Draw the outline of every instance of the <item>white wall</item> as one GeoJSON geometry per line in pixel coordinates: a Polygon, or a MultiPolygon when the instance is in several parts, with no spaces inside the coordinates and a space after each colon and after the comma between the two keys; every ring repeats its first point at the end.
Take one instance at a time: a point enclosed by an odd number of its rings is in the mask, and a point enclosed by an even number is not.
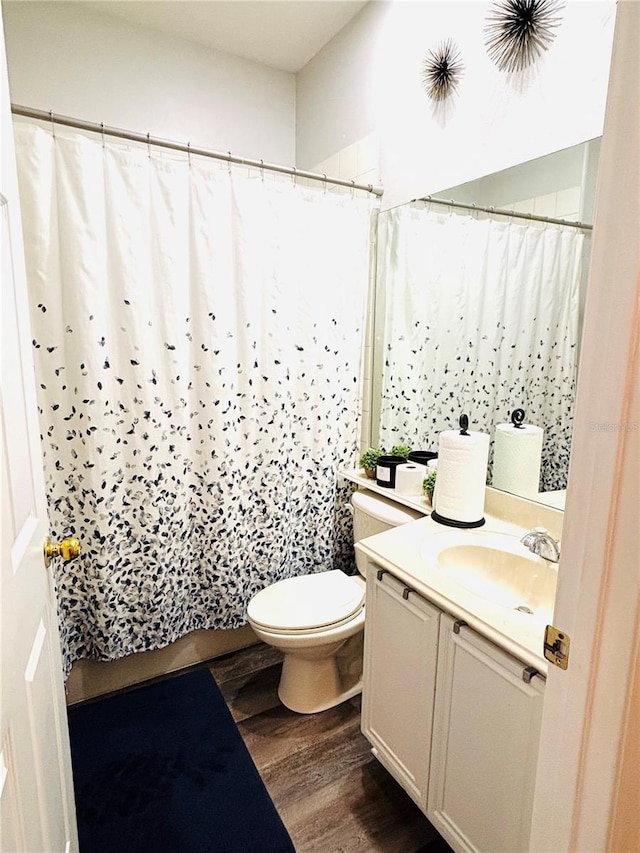
{"type": "Polygon", "coordinates": [[[376,95],[374,86],[378,44],[386,11],[387,3],[374,2],[369,4],[310,61],[296,76],[297,115],[296,120],[296,148],[297,166],[302,169],[310,169],[377,130],[376,95]]]}
{"type": "Polygon", "coordinates": [[[539,63],[517,78],[498,71],[486,54],[482,35],[489,2],[454,0],[411,2],[371,2],[298,76],[297,149],[301,167],[326,159],[368,132],[378,132],[381,180],[385,187],[384,208],[600,136],[602,131],[616,3],[612,0],[568,0],[555,42],[539,63]],[[429,50],[450,37],[458,44],[465,67],[458,95],[440,112],[435,111],[422,86],[422,64],[429,50]]]}
{"type": "Polygon", "coordinates": [[[251,158],[288,165],[295,164],[295,76],[144,28],[86,9],[81,2],[4,2],[3,12],[12,102],[161,137],[251,158]]]}

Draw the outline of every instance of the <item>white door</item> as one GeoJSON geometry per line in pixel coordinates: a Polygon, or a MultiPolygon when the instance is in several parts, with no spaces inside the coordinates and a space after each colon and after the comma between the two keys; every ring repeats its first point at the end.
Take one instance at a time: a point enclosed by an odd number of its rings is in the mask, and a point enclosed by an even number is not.
{"type": "Polygon", "coordinates": [[[545,680],[537,676],[525,680],[526,666],[464,624],[456,631],[454,618],[444,613],[441,618],[432,751],[427,817],[455,850],[515,853],[528,851],[534,788],[545,680]]]}
{"type": "Polygon", "coordinates": [[[21,231],[4,44],[2,37],[2,68],[0,116],[1,129],[0,200],[2,317],[1,322],[2,345],[0,431],[2,442],[2,478],[0,605],[1,632],[0,647],[0,852],[65,853],[78,849],[64,689],[53,586],[43,561],[43,544],[47,530],[44,478],[41,464],[21,238],[21,231]]]}
{"type": "Polygon", "coordinates": [[[638,744],[638,711],[631,688],[638,679],[637,647],[640,634],[640,550],[638,516],[640,497],[640,313],[640,72],[640,3],[618,2],[611,71],[598,176],[598,191],[572,441],[571,461],[554,623],[572,638],[568,670],[550,667],[545,696],[531,844],[531,851],[572,851],[639,850],[640,824],[637,774],[621,774],[624,759],[638,744]],[[637,841],[620,842],[622,832],[637,841]]]}
{"type": "Polygon", "coordinates": [[[367,574],[365,647],[362,712],[362,731],[373,746],[375,756],[394,777],[422,810],[426,812],[435,683],[440,611],[389,573],[381,570],[379,576],[375,564],[369,563],[367,574]]]}

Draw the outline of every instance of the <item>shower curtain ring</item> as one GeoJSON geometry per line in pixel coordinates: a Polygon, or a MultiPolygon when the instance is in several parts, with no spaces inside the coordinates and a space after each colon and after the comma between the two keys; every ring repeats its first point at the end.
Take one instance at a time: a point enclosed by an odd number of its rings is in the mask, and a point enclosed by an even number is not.
{"type": "Polygon", "coordinates": [[[351,199],[353,200],[355,196],[355,181],[353,178],[351,181],[351,199]]]}
{"type": "Polygon", "coordinates": [[[188,142],[187,145],[188,161],[190,167],[191,165],[191,157],[190,142],[188,142]]]}
{"type": "Polygon", "coordinates": [[[295,187],[296,183],[296,177],[297,171],[295,166],[293,167],[292,168],[292,183],[295,187]]]}
{"type": "Polygon", "coordinates": [[[100,125],[101,129],[101,136],[103,150],[105,147],[105,141],[104,124],[102,121],[100,125]]]}
{"type": "Polygon", "coordinates": [[[264,161],[262,158],[260,162],[261,163],[260,170],[261,177],[261,181],[264,183],[264,161]]]}
{"type": "Polygon", "coordinates": [[[324,192],[326,195],[327,189],[327,177],[326,173],[323,173],[324,192]]]}
{"type": "Polygon", "coordinates": [[[151,147],[150,138],[150,134],[148,131],[147,136],[148,158],[151,159],[151,147]]]}
{"type": "Polygon", "coordinates": [[[51,127],[52,137],[55,138],[55,130],[54,115],[52,110],[50,110],[49,113],[51,123],[51,127]]]}
{"type": "Polygon", "coordinates": [[[231,167],[232,161],[232,154],[230,150],[228,152],[228,173],[231,177],[232,171],[231,167]]]}

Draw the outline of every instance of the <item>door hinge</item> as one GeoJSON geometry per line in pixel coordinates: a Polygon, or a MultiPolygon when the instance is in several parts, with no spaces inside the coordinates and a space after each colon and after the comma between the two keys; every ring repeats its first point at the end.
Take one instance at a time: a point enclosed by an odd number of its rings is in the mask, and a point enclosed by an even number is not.
{"type": "Polygon", "coordinates": [[[564,670],[568,667],[570,639],[567,633],[558,629],[551,625],[547,625],[545,630],[543,654],[545,658],[555,665],[564,670]]]}

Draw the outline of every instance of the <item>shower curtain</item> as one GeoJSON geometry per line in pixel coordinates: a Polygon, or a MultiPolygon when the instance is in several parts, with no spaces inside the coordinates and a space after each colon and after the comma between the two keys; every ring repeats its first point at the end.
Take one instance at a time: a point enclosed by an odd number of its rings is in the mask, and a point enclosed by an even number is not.
{"type": "Polygon", "coordinates": [[[378,219],[378,282],[382,282],[384,303],[380,425],[380,445],[387,448],[399,443],[437,451],[439,431],[457,428],[460,413],[468,413],[472,428],[493,434],[496,423],[509,422],[511,412],[518,407],[526,410],[526,422],[544,427],[541,490],[566,488],[571,439],[577,365],[579,292],[585,234],[573,227],[476,214],[472,215],[419,202],[384,212],[378,219]]]}
{"type": "Polygon", "coordinates": [[[66,670],[78,658],[108,659],[163,646],[197,628],[232,628],[245,623],[247,602],[263,586],[286,576],[352,566],[352,544],[345,486],[337,485],[337,467],[352,466],[358,450],[360,377],[373,201],[299,186],[204,159],[16,122],[15,127],[43,452],[52,538],[78,535],[84,548],[79,560],[55,567],[66,670]]]}

